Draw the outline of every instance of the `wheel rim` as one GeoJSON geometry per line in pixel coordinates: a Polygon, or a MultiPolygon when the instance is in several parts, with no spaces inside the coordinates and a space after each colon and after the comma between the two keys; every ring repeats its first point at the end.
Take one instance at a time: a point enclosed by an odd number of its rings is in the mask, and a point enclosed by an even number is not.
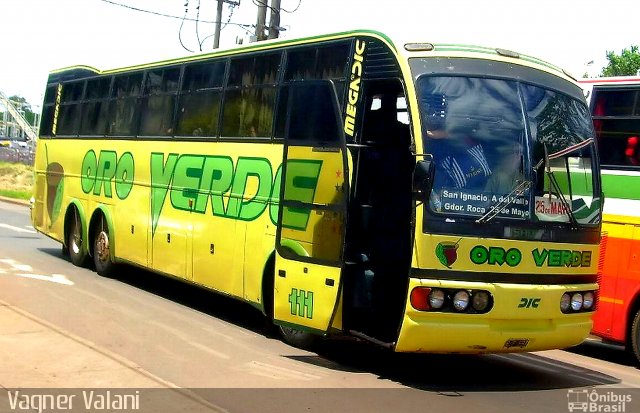
{"type": "Polygon", "coordinates": [[[95,253],[98,258],[100,262],[106,262],[109,258],[109,240],[108,235],[105,231],[101,231],[98,235],[96,241],[95,249],[95,253]]]}
{"type": "Polygon", "coordinates": [[[79,254],[81,249],[82,241],[82,239],[77,226],[76,226],[71,237],[71,249],[73,254],[79,254]]]}

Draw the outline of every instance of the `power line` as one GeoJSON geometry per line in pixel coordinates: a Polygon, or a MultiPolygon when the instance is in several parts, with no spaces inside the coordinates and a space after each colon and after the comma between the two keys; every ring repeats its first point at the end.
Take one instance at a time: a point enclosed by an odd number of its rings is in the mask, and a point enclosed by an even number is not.
{"type": "MultiPolygon", "coordinates": [[[[267,0],[252,0],[253,4],[259,7],[261,6],[265,7],[269,9],[273,12],[278,12],[278,10],[275,8],[267,4],[267,0]]],[[[288,10],[281,7],[279,8],[279,12],[280,11],[288,13],[292,13],[296,12],[299,8],[301,4],[302,0],[298,0],[298,4],[296,6],[293,10],[288,10]]]]}
{"type": "Polygon", "coordinates": [[[179,39],[179,41],[182,47],[189,52],[193,53],[193,51],[187,48],[184,44],[181,37],[182,28],[183,28],[185,20],[189,10],[188,5],[189,7],[189,1],[187,0],[185,4],[185,13],[180,26],[178,35],[179,39]]]}
{"type": "MultiPolygon", "coordinates": [[[[204,23],[215,24],[217,21],[199,20],[195,19],[186,17],[182,17],[158,12],[139,8],[109,0],[98,0],[106,3],[118,6],[135,11],[141,12],[163,17],[177,19],[185,21],[190,21],[204,23]]],[[[226,24],[234,25],[246,28],[251,28],[254,26],[250,24],[243,24],[239,23],[227,22],[226,24]]]]}

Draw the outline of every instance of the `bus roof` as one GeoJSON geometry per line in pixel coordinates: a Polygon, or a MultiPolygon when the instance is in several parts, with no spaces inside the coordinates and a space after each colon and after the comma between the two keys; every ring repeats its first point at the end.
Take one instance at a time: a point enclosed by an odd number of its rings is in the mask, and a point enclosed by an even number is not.
{"type": "Polygon", "coordinates": [[[484,58],[529,66],[533,66],[559,76],[578,81],[575,77],[559,67],[535,57],[504,49],[462,44],[442,43],[431,43],[415,38],[407,38],[391,37],[387,34],[374,30],[363,29],[292,39],[274,39],[243,45],[239,45],[224,49],[218,49],[211,52],[148,63],[105,70],[100,70],[90,66],[72,66],[54,70],[50,72],[50,81],[78,79],[99,75],[113,74],[161,66],[191,62],[195,62],[215,57],[225,57],[255,51],[259,51],[324,41],[337,40],[362,36],[376,38],[388,44],[395,53],[404,57],[467,57],[484,58]]]}

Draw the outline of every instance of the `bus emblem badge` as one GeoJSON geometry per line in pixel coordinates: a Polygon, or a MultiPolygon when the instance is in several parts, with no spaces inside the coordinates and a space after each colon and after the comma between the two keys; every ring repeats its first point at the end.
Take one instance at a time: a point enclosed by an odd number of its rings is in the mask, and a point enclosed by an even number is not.
{"type": "Polygon", "coordinates": [[[438,244],[436,248],[435,253],[438,259],[442,264],[448,268],[451,268],[451,265],[453,265],[457,259],[457,250],[459,246],[459,240],[456,242],[442,242],[438,244]]]}

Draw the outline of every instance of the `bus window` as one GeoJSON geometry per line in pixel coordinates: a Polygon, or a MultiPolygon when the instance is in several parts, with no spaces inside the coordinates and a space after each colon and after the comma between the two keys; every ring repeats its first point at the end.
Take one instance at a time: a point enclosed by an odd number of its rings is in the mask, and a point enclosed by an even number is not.
{"type": "Polygon", "coordinates": [[[80,115],[80,106],[79,102],[82,97],[85,81],[79,81],[81,82],[76,82],[65,84],[62,90],[62,96],[57,131],[57,135],[75,135],[78,131],[80,115]]]}
{"type": "Polygon", "coordinates": [[[86,99],[83,103],[82,108],[82,116],[80,130],[80,134],[85,135],[104,135],[106,128],[109,90],[111,82],[111,77],[91,79],[87,83],[86,99]]]}
{"type": "Polygon", "coordinates": [[[271,54],[254,57],[232,60],[231,64],[228,87],[225,93],[224,102],[222,130],[222,137],[270,137],[272,133],[272,128],[276,95],[275,82],[280,60],[280,54],[271,54]]]}
{"type": "Polygon", "coordinates": [[[109,117],[108,134],[119,136],[132,136],[136,134],[137,122],[139,115],[139,97],[143,74],[141,73],[135,73],[130,75],[123,75],[116,77],[113,89],[109,110],[109,117]]]}
{"type": "Polygon", "coordinates": [[[640,165],[640,155],[636,141],[637,137],[636,131],[640,130],[640,118],[636,117],[640,114],[639,88],[613,89],[602,89],[597,86],[593,89],[592,99],[593,103],[593,121],[597,136],[601,162],[604,167],[634,167],[640,165]]]}
{"type": "Polygon", "coordinates": [[[184,92],[193,92],[202,90],[222,87],[224,78],[224,74],[226,66],[226,61],[219,61],[217,62],[202,64],[192,64],[186,65],[182,90],[184,92]]]}
{"type": "Polygon", "coordinates": [[[142,104],[142,109],[140,125],[140,135],[147,136],[167,136],[173,134],[173,117],[177,95],[178,85],[180,74],[180,68],[172,68],[149,71],[146,78],[145,93],[142,104]]]}
{"type": "Polygon", "coordinates": [[[213,63],[201,64],[190,64],[186,66],[182,88],[179,100],[176,134],[182,136],[217,136],[219,114],[226,61],[218,61],[213,63]]]}
{"type": "Polygon", "coordinates": [[[41,120],[40,127],[40,136],[51,136],[52,134],[53,121],[56,96],[57,96],[58,84],[48,85],[45,91],[44,103],[41,120]]]}

